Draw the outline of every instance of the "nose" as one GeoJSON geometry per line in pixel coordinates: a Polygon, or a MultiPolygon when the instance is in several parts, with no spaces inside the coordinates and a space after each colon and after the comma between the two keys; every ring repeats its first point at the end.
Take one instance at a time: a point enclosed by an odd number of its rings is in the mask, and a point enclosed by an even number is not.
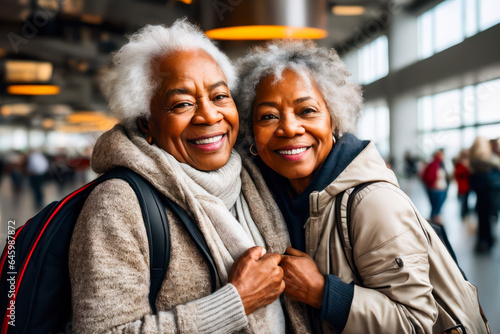
{"type": "Polygon", "coordinates": [[[305,130],[301,123],[293,112],[292,115],[288,115],[280,119],[280,124],[276,131],[276,135],[280,136],[289,137],[293,137],[297,135],[301,135],[305,133],[305,130]]]}
{"type": "Polygon", "coordinates": [[[202,99],[197,102],[196,109],[195,113],[192,119],[193,124],[202,124],[213,125],[221,121],[224,117],[219,111],[215,105],[210,101],[206,99],[202,99]]]}

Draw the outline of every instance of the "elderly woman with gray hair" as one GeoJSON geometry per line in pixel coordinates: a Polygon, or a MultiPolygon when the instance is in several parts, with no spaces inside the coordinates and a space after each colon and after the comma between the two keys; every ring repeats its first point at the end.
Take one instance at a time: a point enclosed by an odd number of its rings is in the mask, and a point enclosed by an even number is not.
{"type": "Polygon", "coordinates": [[[293,247],[288,248],[280,263],[284,271],[285,295],[310,306],[310,316],[317,331],[341,333],[452,333],[451,329],[466,328],[467,332],[486,333],[486,327],[479,312],[477,296],[462,275],[436,234],[418,213],[409,199],[400,189],[394,173],[389,170],[372,142],[358,140],[353,134],[362,105],[361,89],[348,81],[349,73],[335,51],[317,47],[311,42],[280,41],[257,48],[239,61],[240,79],[236,100],[242,122],[242,137],[272,192],[285,218],[293,247]],[[364,185],[356,195],[352,192],[357,185],[364,185]]]}
{"type": "Polygon", "coordinates": [[[150,287],[149,246],[141,210],[135,193],[125,181],[113,179],[101,183],[89,195],[77,221],[70,247],[69,265],[72,293],[73,325],[77,333],[228,333],[233,332],[258,333],[309,332],[309,325],[298,304],[287,299],[285,303],[287,317],[278,297],[284,289],[283,271],[278,265],[289,242],[286,226],[272,197],[256,167],[233,150],[239,127],[238,115],[230,90],[236,83],[235,72],[227,57],[217,49],[198,28],[184,21],[178,21],[171,27],[147,26],[130,37],[130,41],[114,55],[114,65],[105,78],[103,86],[111,108],[121,119],[121,123],[100,137],[94,149],[91,163],[94,170],[101,174],[120,165],[136,172],[154,186],[156,190],[177,204],[195,221],[205,240],[214,263],[217,278],[214,292],[208,262],[177,218],[167,209],[171,245],[169,266],[154,304],[158,312],[154,314],[148,300],[150,287]]]}

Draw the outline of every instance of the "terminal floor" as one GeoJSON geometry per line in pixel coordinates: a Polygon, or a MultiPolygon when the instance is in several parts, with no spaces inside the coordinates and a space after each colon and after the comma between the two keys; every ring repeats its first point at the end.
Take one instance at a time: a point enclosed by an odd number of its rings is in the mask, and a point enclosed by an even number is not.
{"type": "MultiPolygon", "coordinates": [[[[471,282],[478,287],[480,301],[484,311],[490,323],[492,333],[496,334],[500,333],[500,241],[495,246],[490,254],[484,255],[478,255],[474,253],[476,217],[472,217],[471,221],[464,223],[460,220],[458,202],[456,196],[456,186],[452,184],[449,190],[448,197],[443,208],[443,220],[451,243],[456,253],[460,265],[471,282]]],[[[29,188],[24,189],[18,198],[14,198],[9,179],[4,177],[0,185],[1,222],[0,239],[0,247],[4,247],[9,221],[14,222],[16,227],[20,226],[34,214],[33,199],[29,188]]],[[[400,179],[400,187],[408,194],[425,218],[430,212],[430,206],[424,189],[419,181],[415,179],[400,179]]],[[[75,189],[77,185],[68,185],[63,189],[59,189],[55,183],[46,183],[44,190],[46,203],[59,199],[64,195],[75,189]]],[[[500,240],[500,222],[493,225],[493,230],[497,240],[500,240]]],[[[475,200],[472,195],[470,199],[471,207],[475,200]]]]}

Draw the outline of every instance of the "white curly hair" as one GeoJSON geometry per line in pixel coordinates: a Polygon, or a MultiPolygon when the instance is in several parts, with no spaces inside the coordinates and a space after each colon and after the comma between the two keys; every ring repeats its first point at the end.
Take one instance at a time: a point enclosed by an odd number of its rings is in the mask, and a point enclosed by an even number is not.
{"type": "Polygon", "coordinates": [[[229,58],[214,45],[198,26],[194,25],[183,19],[179,19],[170,28],[162,25],[147,25],[129,37],[129,42],[113,55],[111,68],[103,77],[101,85],[103,92],[109,102],[109,106],[113,114],[120,119],[121,123],[127,125],[135,122],[137,118],[144,117],[149,118],[150,112],[150,101],[160,83],[161,74],[154,70],[153,66],[158,57],[178,51],[183,51],[193,49],[201,49],[208,53],[218,64],[226,76],[230,90],[236,89],[237,81],[236,72],[229,58]]]}
{"type": "Polygon", "coordinates": [[[239,78],[239,82],[235,97],[240,117],[240,139],[244,145],[253,143],[252,124],[253,103],[255,99],[256,89],[261,80],[269,76],[274,76],[277,81],[281,79],[281,75],[285,69],[289,69],[306,78],[312,80],[322,94],[332,119],[332,130],[337,138],[348,132],[355,133],[360,112],[363,107],[363,101],[361,87],[348,80],[350,73],[334,49],[319,48],[314,42],[307,40],[298,41],[284,40],[270,42],[263,46],[254,48],[250,53],[237,61],[237,66],[239,78]]]}

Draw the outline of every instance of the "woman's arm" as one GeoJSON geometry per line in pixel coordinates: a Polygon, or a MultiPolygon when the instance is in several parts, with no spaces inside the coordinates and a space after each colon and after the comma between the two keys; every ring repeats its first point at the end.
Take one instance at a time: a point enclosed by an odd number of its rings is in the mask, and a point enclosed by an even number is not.
{"type": "Polygon", "coordinates": [[[100,185],[91,193],[84,206],[76,225],[71,244],[69,265],[72,288],[73,318],[75,331],[79,333],[97,333],[111,331],[115,333],[186,333],[231,332],[243,328],[247,323],[244,306],[237,289],[230,283],[212,294],[207,293],[205,297],[174,307],[171,311],[152,315],[148,299],[150,289],[149,284],[149,248],[140,207],[135,194],[125,181],[111,180],[100,185]]]}

